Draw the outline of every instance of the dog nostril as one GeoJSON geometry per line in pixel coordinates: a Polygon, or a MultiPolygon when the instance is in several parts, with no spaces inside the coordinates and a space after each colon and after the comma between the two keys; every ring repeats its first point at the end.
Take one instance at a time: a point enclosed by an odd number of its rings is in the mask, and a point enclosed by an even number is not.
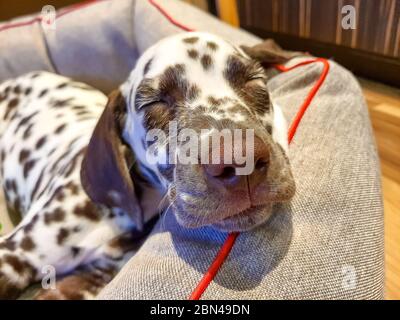
{"type": "Polygon", "coordinates": [[[204,166],[205,171],[209,178],[211,178],[219,180],[229,180],[234,177],[236,176],[236,172],[235,167],[234,165],[214,164],[210,164],[204,166]]]}
{"type": "Polygon", "coordinates": [[[255,169],[259,171],[264,170],[266,170],[268,166],[268,160],[262,159],[260,159],[256,162],[255,169]]]}
{"type": "Polygon", "coordinates": [[[236,172],[234,167],[224,167],[224,168],[221,173],[217,176],[215,176],[216,178],[223,179],[228,179],[236,175],[236,172]]]}

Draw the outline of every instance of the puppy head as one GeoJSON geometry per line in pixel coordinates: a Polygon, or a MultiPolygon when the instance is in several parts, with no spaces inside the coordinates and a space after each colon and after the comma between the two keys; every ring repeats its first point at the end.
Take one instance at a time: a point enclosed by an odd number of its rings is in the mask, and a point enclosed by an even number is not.
{"type": "MultiPolygon", "coordinates": [[[[260,62],[268,62],[270,58],[262,61],[260,49],[248,54],[216,36],[204,33],[189,33],[166,38],[147,50],[139,60],[129,79],[121,88],[125,108],[113,108],[112,103],[107,106],[103,114],[119,114],[113,116],[114,124],[120,127],[119,138],[126,142],[135,155],[140,171],[150,183],[166,191],[179,223],[187,227],[197,227],[208,225],[227,231],[241,231],[250,229],[264,222],[270,216],[273,203],[290,199],[294,195],[295,186],[288,159],[285,153],[286,142],[278,138],[286,128],[276,127],[276,118],[282,115],[272,107],[266,87],[266,75],[260,62]]],[[[96,157],[97,165],[101,167],[105,161],[113,171],[105,174],[115,176],[118,182],[108,186],[103,178],[105,195],[113,190],[125,210],[134,210],[132,196],[133,185],[125,167],[121,165],[122,152],[116,152],[117,145],[108,142],[108,147],[115,149],[104,158],[96,157]]],[[[98,147],[94,141],[108,141],[109,137],[97,134],[96,129],[88,151],[98,147]]],[[[82,172],[89,162],[85,160],[82,172]]],[[[97,198],[104,202],[107,197],[97,198]]],[[[91,184],[97,183],[93,177],[91,184]]]]}

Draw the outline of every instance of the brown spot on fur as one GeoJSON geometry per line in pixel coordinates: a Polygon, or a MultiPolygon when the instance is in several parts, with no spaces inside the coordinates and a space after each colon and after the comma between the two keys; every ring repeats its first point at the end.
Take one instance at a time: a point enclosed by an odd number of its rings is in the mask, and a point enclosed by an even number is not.
{"type": "Polygon", "coordinates": [[[27,235],[23,238],[23,239],[20,244],[21,249],[25,250],[26,251],[30,251],[34,249],[35,247],[35,245],[31,237],[27,235]]]}
{"type": "Polygon", "coordinates": [[[6,111],[4,115],[4,119],[5,121],[8,117],[11,111],[15,109],[15,108],[18,104],[19,103],[19,99],[18,98],[14,98],[10,100],[7,107],[6,111]]]}
{"type": "Polygon", "coordinates": [[[189,57],[195,60],[198,58],[199,54],[197,50],[193,49],[189,49],[187,52],[189,57]]]}
{"type": "Polygon", "coordinates": [[[63,124],[59,126],[55,129],[54,133],[57,134],[61,133],[66,127],[66,124],[63,124]]]}
{"type": "Polygon", "coordinates": [[[37,142],[35,146],[36,149],[40,149],[43,146],[47,139],[47,136],[44,136],[40,138],[37,142]]]}
{"type": "Polygon", "coordinates": [[[19,155],[19,162],[22,163],[29,157],[30,153],[30,151],[26,149],[22,149],[19,155]]]}
{"type": "Polygon", "coordinates": [[[23,175],[25,179],[27,178],[29,173],[32,169],[36,163],[36,159],[32,159],[28,161],[24,164],[23,171],[23,175]]]}
{"type": "Polygon", "coordinates": [[[212,65],[213,64],[211,56],[207,54],[205,54],[201,57],[201,61],[200,59],[202,65],[205,70],[208,70],[212,65]]]}
{"type": "Polygon", "coordinates": [[[4,91],[5,94],[7,95],[11,90],[11,86],[7,86],[4,91]]]}
{"type": "Polygon", "coordinates": [[[199,39],[198,37],[191,37],[183,39],[183,42],[190,44],[192,44],[196,43],[199,39]]]}
{"type": "Polygon", "coordinates": [[[211,41],[207,41],[207,47],[213,51],[216,51],[218,48],[218,46],[215,42],[211,41]]]}
{"type": "Polygon", "coordinates": [[[80,254],[81,250],[79,247],[72,246],[74,247],[71,248],[71,252],[74,259],[75,258],[80,254]]]}
{"type": "Polygon", "coordinates": [[[68,98],[66,99],[61,99],[53,101],[53,107],[63,107],[68,105],[74,98],[68,98]]]}
{"type": "Polygon", "coordinates": [[[76,206],[74,210],[74,214],[80,217],[83,217],[89,220],[94,221],[99,221],[101,217],[100,216],[99,211],[95,205],[90,201],[86,200],[84,204],[81,207],[80,205],[76,206]]]}
{"type": "Polygon", "coordinates": [[[6,179],[5,183],[5,187],[6,191],[11,191],[15,193],[16,193],[17,189],[16,182],[14,179],[6,179]]]}
{"type": "Polygon", "coordinates": [[[40,98],[47,94],[48,90],[49,89],[44,89],[39,93],[38,98],[40,98]]]}
{"type": "Polygon", "coordinates": [[[4,241],[0,243],[0,249],[6,249],[10,251],[14,251],[16,247],[16,245],[14,241],[10,239],[5,239],[4,241]]]}
{"type": "Polygon", "coordinates": [[[32,89],[33,88],[29,87],[27,88],[26,88],[24,93],[26,94],[24,95],[29,95],[31,93],[32,89]]]}
{"type": "Polygon", "coordinates": [[[63,177],[68,177],[73,171],[74,169],[78,164],[86,151],[87,148],[85,147],[80,150],[80,151],[76,153],[70,161],[60,172],[61,173],[65,176],[63,177]]]}
{"type": "Polygon", "coordinates": [[[58,233],[57,236],[57,243],[60,245],[62,245],[67,238],[68,238],[69,234],[70,233],[68,229],[64,228],[60,228],[58,233]]]}
{"type": "Polygon", "coordinates": [[[24,225],[23,229],[25,233],[30,233],[33,229],[33,228],[38,221],[39,217],[38,215],[34,215],[30,221],[30,222],[25,225],[24,225]]]}
{"type": "Polygon", "coordinates": [[[13,91],[14,91],[15,94],[20,94],[21,93],[21,89],[19,85],[18,85],[16,86],[15,86],[13,91]]]}
{"type": "Polygon", "coordinates": [[[23,139],[25,140],[30,137],[33,126],[33,124],[31,124],[24,130],[23,135],[23,139]]]}
{"type": "Polygon", "coordinates": [[[90,112],[86,110],[82,110],[78,112],[77,111],[76,115],[79,116],[89,115],[90,113],[90,112]]]}
{"type": "Polygon", "coordinates": [[[193,84],[193,85],[190,86],[187,93],[187,100],[190,102],[194,101],[199,95],[200,94],[200,90],[198,86],[193,84]]]}
{"type": "Polygon", "coordinates": [[[72,232],[77,233],[81,231],[83,229],[79,226],[76,226],[72,228],[72,232]]]}
{"type": "Polygon", "coordinates": [[[64,221],[66,214],[64,210],[60,208],[56,208],[52,213],[47,213],[47,211],[44,215],[44,223],[48,225],[48,224],[60,222],[64,221]]]}
{"type": "Polygon", "coordinates": [[[160,78],[159,88],[161,95],[170,106],[174,105],[175,103],[179,103],[184,101],[189,85],[185,77],[185,66],[182,64],[176,64],[176,65],[168,67],[160,78]]]}
{"type": "Polygon", "coordinates": [[[233,55],[230,55],[227,60],[226,67],[224,71],[224,76],[230,84],[232,87],[237,88],[242,86],[246,83],[248,76],[248,69],[242,60],[241,60],[237,57],[233,55]]]}
{"type": "Polygon", "coordinates": [[[58,87],[55,88],[60,89],[64,88],[69,84],[67,82],[63,83],[62,83],[56,86],[58,87]]]}
{"type": "MultiPolygon", "coordinates": [[[[63,186],[58,186],[52,193],[51,197],[49,198],[43,206],[45,208],[49,206],[55,199],[64,198],[63,186]],[[61,193],[61,197],[60,195],[61,193]]],[[[49,182],[49,184],[43,189],[48,189],[50,184],[49,182]]]]}
{"type": "MultiPolygon", "coordinates": [[[[50,169],[50,172],[54,173],[58,170],[60,166],[59,166],[62,161],[66,159],[70,154],[71,153],[70,149],[67,149],[62,155],[58,157],[58,158],[52,165],[50,169]]],[[[55,151],[54,149],[53,153],[55,151]]]]}
{"type": "Polygon", "coordinates": [[[55,198],[56,200],[60,202],[64,200],[65,199],[65,195],[63,191],[59,191],[61,192],[58,192],[55,198]]]}
{"type": "Polygon", "coordinates": [[[13,207],[15,211],[15,212],[19,213],[19,216],[21,216],[22,209],[20,199],[17,197],[14,202],[13,207]]]}
{"type": "Polygon", "coordinates": [[[46,169],[43,169],[39,175],[38,179],[37,179],[34,187],[31,194],[31,201],[34,200],[35,197],[38,191],[42,181],[44,174],[44,170],[46,169]]]}
{"type": "Polygon", "coordinates": [[[147,130],[154,129],[158,129],[165,130],[168,128],[169,122],[174,119],[174,114],[172,109],[168,107],[165,103],[156,103],[146,108],[144,116],[144,121],[143,125],[147,130]]]}
{"type": "Polygon", "coordinates": [[[28,274],[29,275],[33,275],[33,269],[31,265],[25,261],[20,260],[19,258],[13,255],[9,254],[4,256],[4,262],[10,265],[14,270],[14,271],[20,275],[28,274]]]}
{"type": "Polygon", "coordinates": [[[212,97],[214,96],[210,96],[207,98],[207,102],[213,107],[217,107],[227,103],[232,100],[228,97],[218,98],[212,97]]]}
{"type": "MultiPolygon", "coordinates": [[[[19,130],[30,122],[32,118],[38,114],[38,111],[36,111],[31,114],[27,116],[22,118],[18,123],[14,132],[16,134],[19,130]]],[[[25,133],[26,131],[28,129],[25,129],[25,133]]],[[[32,128],[32,123],[31,126],[32,128]]]]}
{"type": "Polygon", "coordinates": [[[63,188],[68,189],[70,190],[72,195],[77,195],[79,192],[79,187],[71,181],[72,182],[70,182],[63,188]]]}

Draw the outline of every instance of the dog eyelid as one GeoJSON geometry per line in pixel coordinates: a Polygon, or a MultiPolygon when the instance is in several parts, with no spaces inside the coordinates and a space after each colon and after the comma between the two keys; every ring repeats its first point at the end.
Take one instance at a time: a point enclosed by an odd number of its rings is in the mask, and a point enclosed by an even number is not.
{"type": "Polygon", "coordinates": [[[265,86],[266,84],[266,78],[262,76],[256,76],[249,78],[247,82],[246,81],[246,85],[252,85],[265,86]]]}
{"type": "Polygon", "coordinates": [[[150,107],[150,106],[158,104],[162,104],[167,105],[167,102],[163,100],[155,100],[153,101],[145,102],[140,105],[138,109],[140,110],[144,108],[150,107]]]}

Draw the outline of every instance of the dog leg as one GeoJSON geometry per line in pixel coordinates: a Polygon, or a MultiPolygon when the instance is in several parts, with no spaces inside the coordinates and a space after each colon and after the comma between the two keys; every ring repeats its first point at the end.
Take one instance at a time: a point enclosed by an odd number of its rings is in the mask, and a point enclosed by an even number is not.
{"type": "Polygon", "coordinates": [[[56,281],[55,287],[46,289],[39,290],[33,298],[37,300],[73,300],[94,299],[97,295],[114,277],[124,264],[128,261],[141,245],[143,239],[136,234],[132,233],[126,233],[117,237],[99,249],[98,254],[102,257],[90,264],[79,268],[71,274],[61,278],[56,281]]]}
{"type": "Polygon", "coordinates": [[[33,265],[23,253],[14,238],[16,232],[14,232],[8,236],[0,238],[0,299],[16,299],[22,291],[37,277],[37,271],[33,265]]]}

